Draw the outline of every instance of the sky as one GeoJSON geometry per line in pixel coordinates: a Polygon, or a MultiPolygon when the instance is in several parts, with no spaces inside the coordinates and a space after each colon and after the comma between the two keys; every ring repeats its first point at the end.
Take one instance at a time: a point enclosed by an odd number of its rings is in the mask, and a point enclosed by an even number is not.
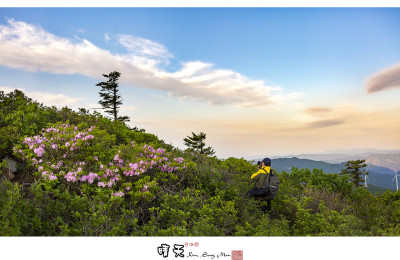
{"type": "Polygon", "coordinates": [[[317,153],[338,149],[372,148],[379,149],[400,149],[400,8],[172,8],[161,7],[157,8],[21,8],[1,7],[0,12],[0,90],[8,92],[19,88],[29,96],[49,106],[89,109],[92,113],[98,106],[100,88],[95,84],[107,80],[101,75],[116,71],[120,72],[119,86],[123,100],[119,115],[131,117],[130,126],[140,128],[181,149],[185,148],[183,139],[193,133],[207,133],[206,146],[212,146],[219,158],[235,157],[272,156],[288,154],[317,153]]]}

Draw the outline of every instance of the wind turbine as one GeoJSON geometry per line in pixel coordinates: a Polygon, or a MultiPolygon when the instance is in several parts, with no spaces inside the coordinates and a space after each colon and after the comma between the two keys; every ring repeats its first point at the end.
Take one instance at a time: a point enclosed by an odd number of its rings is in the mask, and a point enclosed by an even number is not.
{"type": "Polygon", "coordinates": [[[398,185],[398,180],[397,176],[399,175],[397,173],[394,169],[395,175],[395,176],[392,180],[392,182],[395,178],[396,180],[396,182],[397,192],[399,188],[398,185]]]}
{"type": "Polygon", "coordinates": [[[366,172],[364,172],[365,180],[365,188],[367,188],[367,182],[368,176],[367,176],[369,172],[369,171],[368,167],[366,172]]]}

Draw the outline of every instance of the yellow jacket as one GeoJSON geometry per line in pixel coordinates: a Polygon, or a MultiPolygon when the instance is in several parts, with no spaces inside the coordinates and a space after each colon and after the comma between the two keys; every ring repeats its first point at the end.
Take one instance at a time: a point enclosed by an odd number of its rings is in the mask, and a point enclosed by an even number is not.
{"type": "Polygon", "coordinates": [[[255,173],[251,176],[252,181],[254,179],[256,183],[256,188],[262,188],[267,176],[267,174],[269,174],[271,170],[270,166],[266,166],[260,169],[255,173]]]}

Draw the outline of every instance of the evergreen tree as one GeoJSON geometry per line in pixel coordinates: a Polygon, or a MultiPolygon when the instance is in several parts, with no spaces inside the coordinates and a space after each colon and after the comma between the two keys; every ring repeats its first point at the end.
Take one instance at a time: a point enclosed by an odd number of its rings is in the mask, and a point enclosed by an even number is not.
{"type": "Polygon", "coordinates": [[[340,174],[343,175],[349,175],[353,184],[357,187],[361,186],[362,185],[364,181],[362,177],[362,175],[368,175],[368,171],[363,171],[362,168],[366,167],[365,160],[361,160],[360,159],[353,161],[349,161],[345,164],[346,168],[342,170],[340,174]]]}
{"type": "Polygon", "coordinates": [[[125,122],[130,120],[128,116],[118,117],[119,108],[122,104],[122,99],[119,94],[118,85],[118,80],[121,74],[117,71],[113,71],[107,75],[103,74],[104,77],[108,78],[108,82],[101,82],[95,85],[102,87],[99,93],[102,98],[99,102],[102,106],[106,113],[110,114],[114,117],[114,121],[120,121],[125,122]]]}
{"type": "Polygon", "coordinates": [[[205,145],[206,145],[204,141],[206,138],[206,134],[202,132],[200,132],[197,136],[196,134],[192,132],[192,137],[187,136],[187,138],[184,138],[185,144],[185,145],[189,147],[190,150],[196,151],[200,153],[201,154],[211,155],[215,154],[215,151],[210,147],[205,147],[205,145]]]}

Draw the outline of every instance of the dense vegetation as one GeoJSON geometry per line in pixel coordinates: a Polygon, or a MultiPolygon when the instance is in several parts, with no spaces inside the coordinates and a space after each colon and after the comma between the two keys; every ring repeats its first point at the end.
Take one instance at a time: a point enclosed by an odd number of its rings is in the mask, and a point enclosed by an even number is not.
{"type": "Polygon", "coordinates": [[[380,195],[373,195],[362,187],[355,188],[348,176],[314,170],[293,168],[290,174],[283,171],[279,173],[281,183],[278,195],[272,202],[272,211],[268,214],[263,214],[257,202],[244,196],[251,187],[250,174],[256,171],[256,166],[244,159],[230,158],[223,160],[191,150],[179,150],[143,130],[129,128],[122,122],[115,122],[96,113],[90,114],[85,108],[75,112],[67,108],[46,107],[28,98],[20,90],[5,94],[0,91],[0,158],[2,173],[0,184],[0,235],[45,236],[67,235],[72,236],[101,236],[106,235],[129,236],[385,236],[400,235],[400,192],[386,192],[380,195]],[[19,160],[18,171],[11,181],[4,176],[7,168],[6,162],[2,160],[6,156],[19,160]]]}

